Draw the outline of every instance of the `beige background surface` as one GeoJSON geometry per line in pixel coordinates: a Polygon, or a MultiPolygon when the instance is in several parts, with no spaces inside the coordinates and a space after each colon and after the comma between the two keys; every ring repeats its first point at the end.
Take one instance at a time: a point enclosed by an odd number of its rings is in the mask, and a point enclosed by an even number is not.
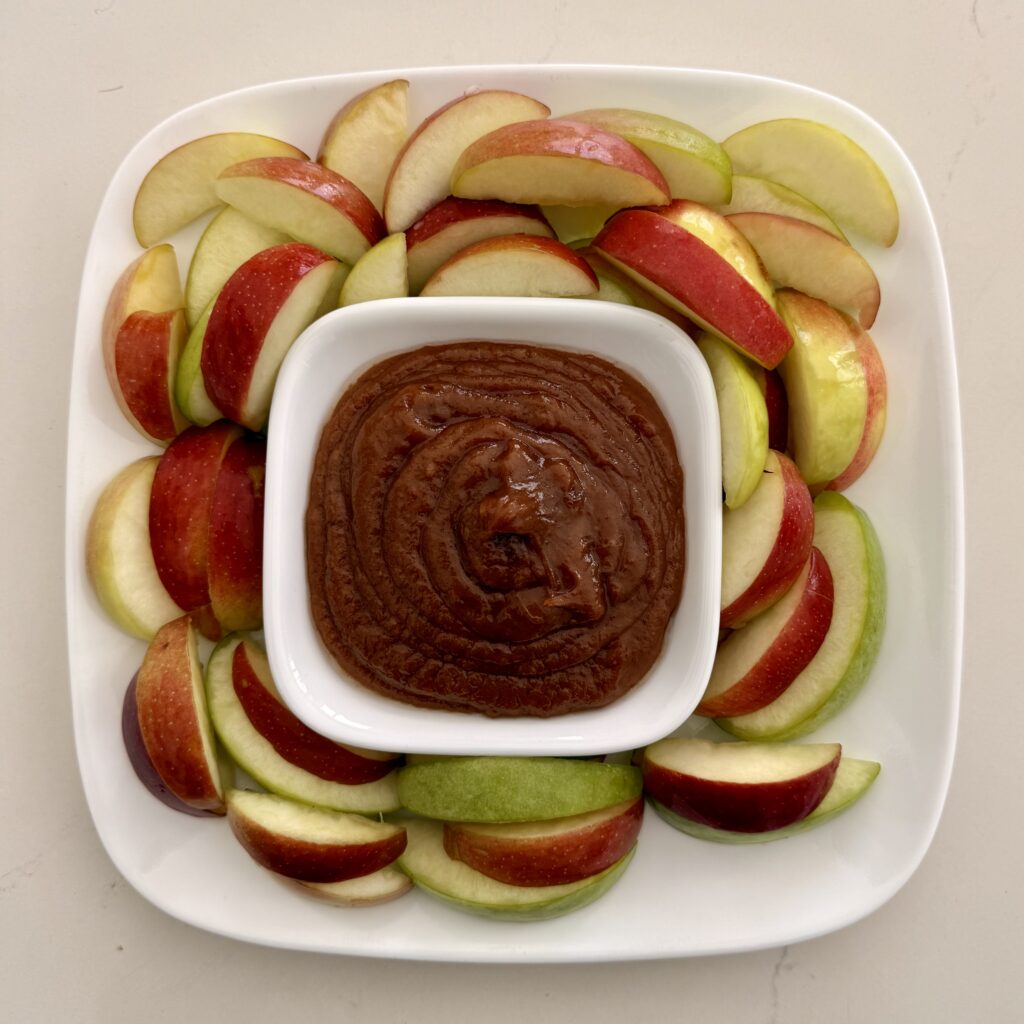
{"type": "Polygon", "coordinates": [[[1018,976],[1022,938],[1020,732],[1024,670],[1018,657],[1024,560],[1020,541],[1024,370],[1018,313],[1022,290],[1022,163],[1024,7],[1018,0],[875,0],[838,4],[793,0],[776,4],[521,0],[514,4],[330,0],[314,3],[88,0],[17,4],[0,2],[0,99],[3,133],[0,252],[2,556],[0,598],[4,658],[0,848],[0,1018],[14,1022],[322,1019],[385,1022],[460,1020],[715,1020],[744,1022],[1011,1021],[1024,1011],[1018,976]],[[968,536],[966,651],[959,753],[946,811],[930,854],[904,890],[870,918],[837,934],[780,950],[712,959],[576,967],[483,967],[385,963],[255,948],[195,931],[152,908],[122,881],[97,841],[77,776],[68,703],[62,579],[63,487],[68,377],[77,289],[88,233],[106,182],[132,143],[163,117],[206,96],[264,81],[349,70],[436,64],[516,61],[639,63],[735,69],[784,77],[838,94],[872,114],[900,141],[921,174],[939,224],[952,288],[964,422],[968,536]]]}

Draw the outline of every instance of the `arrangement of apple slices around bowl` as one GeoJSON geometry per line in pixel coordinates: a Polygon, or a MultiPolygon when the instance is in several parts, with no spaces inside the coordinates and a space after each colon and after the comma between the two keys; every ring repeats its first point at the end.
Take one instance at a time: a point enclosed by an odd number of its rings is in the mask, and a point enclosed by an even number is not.
{"type": "Polygon", "coordinates": [[[151,131],[118,169],[97,219],[83,278],[71,397],[67,521],[69,643],[76,740],[87,797],[102,840],[119,869],[151,901],[193,924],[250,941],[362,955],[455,960],[586,960],[668,956],[756,948],[820,935],[875,910],[907,880],[927,850],[946,794],[955,736],[962,626],[963,526],[958,407],[948,297],[935,230],[918,178],[897,145],[863,113],[802,86],[730,73],[611,67],[469,67],[335,76],[248,89],[187,109],[151,131]],[[719,653],[695,716],[642,751],[587,751],[599,758],[428,755],[335,743],[312,731],[282,704],[260,643],[265,431],[278,372],[295,338],[332,308],[380,299],[465,295],[550,296],[639,306],[685,328],[710,371],[719,404],[724,501],[719,653]],[[454,915],[424,894],[477,915],[454,915]]]}

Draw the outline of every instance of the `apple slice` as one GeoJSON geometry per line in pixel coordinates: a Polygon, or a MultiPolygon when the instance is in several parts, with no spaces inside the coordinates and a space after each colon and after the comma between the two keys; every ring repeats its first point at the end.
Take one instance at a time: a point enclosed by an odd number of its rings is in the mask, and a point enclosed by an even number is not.
{"type": "Polygon", "coordinates": [[[148,640],[167,622],[182,615],[183,611],[166,590],[157,571],[150,542],[149,527],[150,496],[159,458],[154,456],[139,460],[126,467],[108,484],[99,497],[88,525],[86,543],[86,565],[88,576],[102,607],[118,626],[134,636],[148,640]]]}
{"type": "Polygon", "coordinates": [[[393,863],[406,847],[405,829],[399,825],[371,820],[362,816],[308,806],[275,795],[235,789],[227,795],[227,817],[232,830],[243,847],[261,866],[286,877],[317,883],[339,882],[368,875],[393,863]]]}
{"type": "Polygon", "coordinates": [[[407,766],[399,772],[398,789],[402,805],[413,812],[429,818],[465,822],[508,822],[549,820],[598,810],[635,798],[640,790],[639,772],[631,766],[547,757],[467,757],[458,759],[428,762],[407,766]]]}
{"type": "Polygon", "coordinates": [[[880,302],[880,290],[876,276],[867,261],[848,243],[805,221],[776,214],[750,212],[729,216],[730,222],[741,231],[756,251],[769,278],[779,287],[793,288],[851,313],[865,329],[874,323],[880,302]]]}
{"type": "Polygon", "coordinates": [[[826,125],[805,119],[787,118],[757,123],[733,134],[723,144],[736,173],[760,176],[789,187],[809,199],[840,224],[886,246],[892,245],[898,235],[899,219],[897,204],[885,175],[864,149],[843,133],[826,125]]]}
{"type": "Polygon", "coordinates": [[[113,345],[120,327],[130,315],[138,311],[161,313],[182,308],[183,302],[177,258],[172,245],[165,244],[155,246],[140,255],[123,271],[113,286],[105,309],[102,328],[103,346],[108,375],[112,366],[113,345]]]}
{"type": "Polygon", "coordinates": [[[669,189],[663,175],[644,153],[618,135],[584,123],[565,120],[539,119],[505,125],[476,140],[461,153],[451,173],[451,193],[470,199],[499,199],[515,203],[578,206],[612,205],[619,207],[638,205],[663,205],[669,201],[669,189]]]}
{"type": "Polygon", "coordinates": [[[397,233],[384,238],[361,257],[352,268],[342,285],[339,297],[339,306],[346,306],[377,299],[405,297],[409,295],[409,272],[405,233],[397,233]]]}
{"type": "Polygon", "coordinates": [[[718,336],[761,365],[770,369],[780,362],[793,342],[774,305],[773,294],[755,253],[741,233],[724,218],[700,204],[679,200],[660,210],[624,210],[612,218],[592,244],[602,255],[666,304],[718,336]]]}
{"type": "Polygon", "coordinates": [[[606,870],[628,853],[637,841],[643,817],[643,798],[639,797],[601,810],[543,822],[492,824],[444,823],[444,851],[452,858],[495,880],[516,886],[543,886],[575,882],[606,870]]]}
{"type": "Polygon", "coordinates": [[[210,399],[206,389],[201,366],[202,351],[208,324],[216,299],[213,299],[201,314],[190,332],[179,359],[175,380],[175,398],[180,409],[189,421],[198,426],[207,426],[222,418],[223,414],[210,399]]]}
{"type": "Polygon", "coordinates": [[[824,211],[802,195],[776,182],[754,176],[734,174],[732,180],[732,197],[728,203],[716,205],[717,212],[726,215],[751,212],[776,214],[799,219],[814,225],[843,241],[848,241],[842,231],[824,211]]]}
{"type": "Polygon", "coordinates": [[[207,323],[199,367],[210,399],[226,416],[256,431],[266,425],[275,381],[284,358],[295,339],[313,320],[336,304],[339,264],[323,252],[305,244],[291,243],[258,252],[235,272],[221,290],[207,323]]]}
{"type": "Polygon", "coordinates": [[[408,230],[405,235],[408,253],[409,288],[412,294],[418,294],[426,282],[440,266],[462,249],[488,238],[519,234],[553,237],[552,231],[537,207],[490,201],[467,200],[449,196],[430,210],[408,230]]]}
{"type": "Polygon", "coordinates": [[[136,237],[141,245],[150,246],[177,231],[205,212],[217,206],[219,201],[214,189],[214,181],[224,169],[241,161],[264,156],[283,156],[303,159],[307,156],[300,150],[282,141],[262,135],[245,132],[226,132],[197,138],[169,152],[153,166],[142,181],[134,202],[133,221],[136,237]]]}
{"type": "Polygon", "coordinates": [[[736,628],[763,612],[783,596],[798,578],[810,555],[815,526],[811,496],[795,464],[785,455],[769,450],[762,478],[750,499],[741,508],[724,510],[723,518],[722,615],[722,628],[736,628]]]}
{"type": "Polygon", "coordinates": [[[744,740],[784,740],[807,734],[838,713],[862,687],[876,659],[884,627],[886,594],[884,562],[875,532],[866,515],[843,496],[828,491],[815,498],[815,546],[823,553],[832,573],[834,596],[832,620],[822,645],[807,666],[773,702],[750,714],[716,720],[726,731],[744,740]]]}
{"type": "Polygon", "coordinates": [[[554,231],[559,240],[567,244],[583,241],[590,242],[600,231],[609,218],[621,208],[616,205],[605,205],[578,207],[554,205],[545,205],[540,208],[541,212],[554,231]]]}
{"type": "Polygon", "coordinates": [[[705,331],[698,337],[697,344],[709,367],[715,387],[720,422],[722,461],[722,479],[726,506],[733,509],[741,507],[750,497],[760,482],[768,455],[768,414],[762,391],[751,366],[732,347],[705,331]]]}
{"type": "Polygon", "coordinates": [[[425,284],[421,292],[423,296],[479,295],[565,297],[585,296],[596,293],[598,286],[596,277],[587,263],[572,250],[554,239],[525,235],[512,235],[486,239],[459,251],[438,269],[425,284]]]}
{"type": "Polygon", "coordinates": [[[696,714],[714,717],[746,714],[759,709],[777,698],[803,670],[821,647],[830,625],[833,611],[833,581],[828,565],[820,551],[812,547],[810,558],[794,584],[777,603],[745,626],[732,632],[719,646],[710,678],[696,714]]]}
{"type": "Polygon", "coordinates": [[[601,108],[564,115],[565,119],[590,124],[621,136],[642,151],[659,169],[667,182],[671,198],[691,199],[708,206],[728,202],[732,191],[732,170],[730,160],[720,145],[698,130],[684,123],[659,114],[619,108],[601,108]]]}
{"type": "Polygon", "coordinates": [[[389,865],[369,874],[338,882],[306,882],[299,880],[288,880],[304,893],[330,904],[348,907],[370,906],[394,900],[412,889],[413,885],[411,878],[394,865],[389,865]]]}
{"type": "Polygon", "coordinates": [[[385,185],[393,164],[408,135],[408,81],[400,79],[385,82],[361,93],[343,106],[329,124],[322,140],[317,159],[322,164],[355,184],[370,200],[378,210],[382,210],[385,185]]]}
{"type": "Polygon", "coordinates": [[[501,126],[515,122],[547,117],[550,111],[547,106],[523,94],[502,90],[472,91],[446,104],[430,115],[416,128],[396,157],[385,187],[383,210],[388,232],[405,231],[449,194],[452,168],[462,152],[475,140],[501,126]]]}
{"type": "Polygon", "coordinates": [[[753,367],[761,391],[764,398],[768,417],[768,438],[769,448],[782,452],[788,451],[788,433],[789,407],[785,387],[778,369],[768,371],[761,367],[753,367]]]}
{"type": "Polygon", "coordinates": [[[881,766],[876,762],[850,758],[842,756],[833,781],[825,796],[810,814],[791,825],[778,829],[759,832],[738,832],[719,829],[695,822],[676,814],[654,799],[650,800],[655,812],[671,826],[695,838],[729,844],[746,844],[767,842],[785,838],[825,823],[850,807],[865,794],[879,773],[881,766]]]}
{"type": "Polygon", "coordinates": [[[511,885],[495,880],[448,856],[443,846],[443,827],[441,823],[411,819],[406,824],[408,845],[398,862],[400,868],[410,876],[418,888],[456,908],[485,917],[510,920],[544,920],[560,916],[588,905],[609,890],[625,870],[632,856],[632,850],[605,871],[574,882],[559,885],[531,886],[511,885]]]}
{"type": "Polygon", "coordinates": [[[239,766],[264,787],[280,795],[305,803],[338,810],[370,814],[398,810],[396,755],[372,752],[335,744],[304,726],[279,700],[264,653],[253,643],[237,635],[225,639],[213,652],[206,668],[206,686],[212,721],[219,738],[239,766]],[[341,780],[351,778],[360,779],[352,784],[341,780]]]}
{"type": "Polygon", "coordinates": [[[805,744],[718,743],[694,738],[671,738],[654,743],[644,751],[642,766],[645,793],[679,816],[713,828],[739,832],[765,832],[789,826],[811,814],[831,787],[842,755],[839,743],[805,744]]]}

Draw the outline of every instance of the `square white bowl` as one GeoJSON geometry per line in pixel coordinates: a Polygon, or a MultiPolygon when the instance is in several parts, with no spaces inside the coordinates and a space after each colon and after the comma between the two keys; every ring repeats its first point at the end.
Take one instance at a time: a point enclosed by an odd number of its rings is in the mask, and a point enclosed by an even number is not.
{"type": "Polygon", "coordinates": [[[268,435],[264,561],[265,637],[273,676],[284,701],[310,728],[337,741],[385,751],[458,754],[583,755],[628,750],[669,735],[692,713],[710,676],[718,634],[721,561],[721,476],[718,414],[713,383],[702,357],[685,333],[662,317],[623,305],[567,299],[483,298],[390,299],[347,307],[319,319],[298,339],[286,358],[275,389],[268,435]],[[304,525],[314,458],[323,428],[345,389],[373,364],[389,356],[426,345],[467,339],[521,342],[596,355],[616,364],[648,386],[670,423],[683,469],[686,528],[686,567],[681,602],[668,627],[662,652],[649,674],[628,693],[606,707],[547,718],[525,717],[493,719],[481,714],[417,707],[380,695],[349,676],[334,661],[321,642],[309,608],[304,525]]]}

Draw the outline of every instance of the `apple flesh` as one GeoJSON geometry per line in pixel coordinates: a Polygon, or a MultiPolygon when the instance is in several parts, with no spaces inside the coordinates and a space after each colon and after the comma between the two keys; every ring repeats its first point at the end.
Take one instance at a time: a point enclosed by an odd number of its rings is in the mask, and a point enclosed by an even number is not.
{"type": "Polygon", "coordinates": [[[294,884],[301,892],[329,904],[347,907],[369,906],[392,901],[410,891],[413,886],[412,879],[394,865],[389,865],[369,874],[338,882],[306,882],[299,880],[285,880],[294,884]]]}
{"type": "Polygon", "coordinates": [[[816,226],[843,241],[847,240],[842,231],[826,213],[805,197],[779,183],[755,176],[734,174],[732,178],[732,197],[728,203],[716,206],[717,212],[727,215],[750,212],[776,214],[799,219],[816,226]]]}
{"type": "Polygon", "coordinates": [[[409,295],[409,272],[405,233],[397,233],[384,238],[361,257],[352,268],[342,285],[339,296],[339,306],[345,306],[378,299],[405,297],[409,295]]]}

